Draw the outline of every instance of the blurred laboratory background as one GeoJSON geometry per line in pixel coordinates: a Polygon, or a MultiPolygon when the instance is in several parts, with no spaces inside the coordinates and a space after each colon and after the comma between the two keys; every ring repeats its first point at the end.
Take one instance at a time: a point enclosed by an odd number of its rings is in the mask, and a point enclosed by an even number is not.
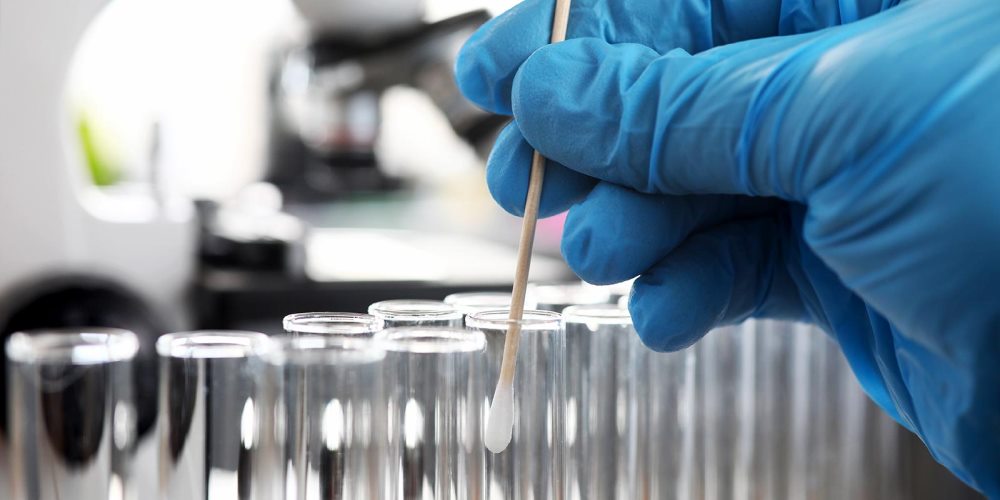
{"type": "MultiPolygon", "coordinates": [[[[480,111],[459,94],[453,78],[454,58],[465,39],[490,17],[517,3],[505,0],[0,0],[0,232],[0,336],[42,328],[108,327],[134,331],[138,343],[133,366],[139,458],[155,456],[154,426],[158,381],[156,340],[165,333],[198,329],[250,330],[271,335],[281,333],[283,316],[302,311],[365,311],[370,304],[389,299],[439,299],[458,292],[510,292],[520,220],[499,210],[486,189],[484,166],[493,138],[507,119],[480,111]]],[[[833,344],[814,328],[758,323],[715,333],[698,350],[700,367],[729,382],[712,409],[736,408],[718,426],[752,429],[764,443],[782,432],[775,423],[763,430],[740,420],[777,404],[787,412],[824,412],[818,421],[838,442],[809,441],[813,427],[795,428],[796,454],[782,456],[786,467],[767,480],[782,481],[808,470],[851,470],[851,460],[865,456],[881,479],[826,475],[820,485],[800,481],[770,498],[908,498],[972,497],[968,491],[933,462],[918,441],[882,414],[864,397],[833,344]],[[837,393],[829,402],[803,398],[828,383],[837,393]],[[847,480],[863,490],[834,488],[847,480]]],[[[575,278],[558,256],[562,216],[540,220],[531,270],[532,282],[574,283],[575,278]]],[[[724,433],[715,435],[712,472],[744,464],[740,477],[753,482],[751,441],[728,441],[724,433]]],[[[689,498],[766,498],[744,483],[741,490],[712,475],[701,475],[689,498]]],[[[141,484],[155,484],[155,470],[135,470],[141,484]]],[[[13,472],[4,452],[0,465],[0,484],[13,472]]],[[[591,299],[552,300],[552,311],[591,299]]],[[[614,303],[623,292],[606,292],[598,302],[614,303]]],[[[788,421],[805,425],[808,413],[788,421]]],[[[0,414],[6,428],[8,397],[0,414]]],[[[0,431],[0,451],[10,438],[0,431]]]]}
{"type": "MultiPolygon", "coordinates": [[[[6,142],[46,150],[44,154],[10,152],[4,163],[7,250],[0,292],[7,298],[0,322],[6,330],[29,328],[34,310],[69,321],[78,298],[126,302],[149,313],[148,330],[171,330],[183,326],[276,328],[283,313],[308,308],[357,310],[380,298],[509,286],[519,221],[494,207],[484,184],[484,156],[504,119],[476,109],[458,93],[453,77],[454,58],[465,39],[491,15],[514,2],[394,1],[210,1],[115,0],[102,9],[42,13],[44,7],[24,8],[24,17],[62,15],[67,20],[44,19],[59,35],[44,43],[39,33],[20,41],[19,62],[32,56],[51,68],[24,72],[20,82],[7,82],[12,108],[25,115],[6,114],[6,142]],[[62,101],[62,73],[67,81],[66,100],[62,101]],[[44,107],[31,106],[26,99],[37,99],[44,107]]],[[[537,279],[560,280],[571,276],[558,257],[559,219],[543,223],[537,246],[543,256],[534,268],[537,279]]]]}

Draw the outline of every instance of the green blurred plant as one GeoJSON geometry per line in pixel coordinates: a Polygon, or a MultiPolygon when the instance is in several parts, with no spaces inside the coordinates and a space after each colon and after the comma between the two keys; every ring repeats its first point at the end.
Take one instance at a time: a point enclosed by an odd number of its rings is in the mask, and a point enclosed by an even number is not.
{"type": "Polygon", "coordinates": [[[93,120],[85,113],[80,112],[77,119],[77,132],[84,155],[84,160],[92,181],[97,186],[108,186],[116,184],[121,178],[122,172],[120,164],[116,161],[112,146],[98,134],[93,120]]]}

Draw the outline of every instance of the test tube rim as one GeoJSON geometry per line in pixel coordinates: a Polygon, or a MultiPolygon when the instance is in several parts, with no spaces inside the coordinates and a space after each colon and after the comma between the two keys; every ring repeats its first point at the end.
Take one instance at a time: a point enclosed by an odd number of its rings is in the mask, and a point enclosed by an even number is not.
{"type": "Polygon", "coordinates": [[[479,311],[469,314],[466,318],[466,327],[483,330],[497,330],[505,332],[513,325],[519,325],[522,331],[546,331],[559,330],[564,327],[563,317],[559,312],[532,309],[523,311],[522,320],[511,320],[510,315],[510,309],[495,309],[491,310],[479,311]],[[495,320],[485,317],[496,315],[495,320]]]}
{"type": "Polygon", "coordinates": [[[459,320],[464,316],[454,307],[441,301],[412,299],[392,299],[373,303],[368,308],[368,314],[387,320],[426,321],[436,321],[459,320]],[[409,309],[401,308],[394,310],[385,310],[385,306],[402,306],[407,304],[418,306],[435,306],[434,308],[420,309],[409,309]]]}
{"type": "Polygon", "coordinates": [[[238,359],[251,357],[259,354],[269,341],[268,336],[259,332],[228,330],[195,330],[197,331],[176,332],[163,335],[156,341],[156,350],[159,356],[167,358],[180,359],[238,359]]]}
{"type": "Polygon", "coordinates": [[[533,303],[540,304],[550,304],[567,303],[577,305],[586,305],[605,304],[610,302],[613,297],[610,291],[601,287],[590,285],[580,282],[540,282],[538,283],[529,283],[528,288],[526,293],[533,303]],[[562,290],[575,289],[577,291],[572,300],[567,301],[563,300],[554,300],[550,297],[539,297],[539,290],[544,290],[547,289],[557,289],[562,290]],[[580,300],[579,297],[586,297],[586,300],[580,300]]]}
{"type": "Polygon", "coordinates": [[[113,328],[91,327],[82,328],[51,328],[19,331],[12,334],[7,340],[5,350],[8,360],[19,363],[90,365],[132,360],[135,356],[139,347],[137,336],[129,330],[113,328]]]}
{"type": "Polygon", "coordinates": [[[291,360],[304,364],[321,363],[343,365],[362,365],[381,361],[385,357],[385,353],[380,344],[365,336],[334,336],[309,334],[302,336],[293,336],[289,335],[271,338],[266,349],[262,349],[261,356],[266,362],[275,365],[283,365],[291,360]]]}
{"type": "Polygon", "coordinates": [[[284,317],[282,322],[284,331],[291,333],[301,333],[327,335],[344,335],[348,336],[373,334],[384,327],[384,321],[380,318],[370,314],[345,312],[305,312],[290,314],[284,317]]]}
{"type": "Polygon", "coordinates": [[[443,302],[453,307],[461,313],[468,315],[477,312],[496,309],[509,308],[512,300],[512,293],[504,292],[496,292],[483,291],[479,292],[464,292],[451,294],[445,297],[443,302]],[[498,299],[495,301],[481,301],[478,306],[474,299],[485,297],[492,299],[498,299]],[[465,299],[473,299],[469,302],[465,299]]]}
{"type": "Polygon", "coordinates": [[[611,325],[631,326],[633,322],[628,309],[623,309],[617,304],[587,304],[583,305],[575,305],[564,308],[562,313],[565,324],[588,324],[611,325]]]}
{"type": "Polygon", "coordinates": [[[397,327],[383,330],[377,333],[374,338],[385,352],[420,354],[450,354],[469,353],[485,351],[487,344],[485,336],[482,332],[449,327],[397,327]],[[430,343],[422,341],[428,338],[433,338],[447,341],[430,343]]]}

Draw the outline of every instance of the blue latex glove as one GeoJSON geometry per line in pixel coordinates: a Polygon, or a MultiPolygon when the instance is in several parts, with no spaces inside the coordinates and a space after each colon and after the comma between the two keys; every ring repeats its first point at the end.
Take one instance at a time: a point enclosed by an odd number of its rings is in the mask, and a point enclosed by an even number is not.
{"type": "Polygon", "coordinates": [[[529,0],[484,26],[467,44],[457,64],[458,83],[469,98],[490,111],[513,114],[515,121],[499,138],[487,167],[491,193],[506,210],[519,215],[523,207],[532,146],[550,158],[542,201],[543,216],[570,208],[562,246],[567,263],[583,278],[594,283],[618,282],[638,275],[629,307],[644,342],[657,350],[684,349],[717,325],[758,317],[804,319],[821,325],[837,340],[866,391],[885,410],[923,439],[936,458],[970,485],[1000,499],[1000,25],[1000,2],[989,0],[914,0],[895,6],[879,1],[623,0],[574,0],[568,42],[546,46],[553,0],[529,0]]]}

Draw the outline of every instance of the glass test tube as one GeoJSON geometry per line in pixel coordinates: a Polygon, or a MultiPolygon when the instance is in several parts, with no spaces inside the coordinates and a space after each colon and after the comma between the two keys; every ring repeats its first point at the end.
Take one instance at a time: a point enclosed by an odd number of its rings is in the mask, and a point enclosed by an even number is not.
{"type": "Polygon", "coordinates": [[[796,375],[793,370],[795,334],[792,323],[765,320],[746,321],[742,326],[754,359],[754,368],[752,376],[753,412],[753,451],[750,473],[753,478],[750,497],[756,500],[773,499],[778,500],[788,498],[789,475],[793,445],[793,417],[796,391],[792,389],[796,375]]]}
{"type": "Polygon", "coordinates": [[[693,427],[701,448],[696,450],[702,457],[700,474],[692,474],[691,489],[707,500],[749,500],[750,460],[755,416],[753,407],[756,402],[752,397],[754,361],[753,352],[754,332],[741,325],[718,328],[710,332],[693,347],[697,362],[695,415],[699,415],[693,427]]]}
{"type": "MultiPolygon", "coordinates": [[[[563,435],[563,358],[565,351],[565,335],[561,315],[553,312],[528,310],[523,312],[523,319],[517,323],[521,328],[514,383],[514,420],[512,440],[508,448],[499,454],[487,453],[487,498],[491,500],[507,500],[511,499],[542,500],[560,498],[562,486],[561,439],[563,435]]],[[[483,332],[487,341],[488,369],[488,396],[498,380],[507,331],[513,323],[510,319],[510,310],[472,312],[466,319],[467,328],[483,332]]]]}
{"type": "Polygon", "coordinates": [[[468,293],[458,293],[447,296],[444,300],[445,303],[452,306],[462,314],[467,315],[475,312],[492,310],[509,309],[512,298],[511,293],[505,292],[472,292],[468,293]]]}
{"type": "Polygon", "coordinates": [[[386,351],[385,367],[388,396],[389,490],[388,499],[479,499],[485,495],[485,449],[482,439],[483,420],[486,389],[484,377],[486,340],[482,333],[452,328],[425,328],[387,328],[374,337],[386,351]]]}
{"type": "Polygon", "coordinates": [[[283,318],[283,329],[291,335],[326,335],[349,336],[371,336],[383,329],[385,323],[382,319],[369,314],[338,312],[308,312],[288,315],[283,318]]]}
{"type": "Polygon", "coordinates": [[[273,477],[261,461],[262,451],[260,430],[261,414],[267,404],[263,386],[265,374],[259,355],[268,343],[268,338],[262,333],[223,331],[199,331],[168,334],[160,337],[156,345],[161,365],[158,419],[160,442],[160,476],[159,499],[267,499],[273,489],[273,477]]]}
{"type": "MultiPolygon", "coordinates": [[[[290,498],[295,498],[296,492],[306,495],[311,491],[334,490],[341,487],[327,475],[334,472],[327,467],[314,470],[328,473],[319,479],[323,486],[314,484],[311,466],[318,466],[317,461],[310,462],[311,429],[307,413],[316,403],[310,403],[310,398],[326,398],[325,387],[311,388],[311,384],[325,385],[324,381],[316,379],[329,370],[321,364],[306,358],[275,369],[274,375],[283,382],[278,388],[278,404],[293,411],[283,420],[285,427],[280,430],[283,434],[274,438],[292,448],[287,457],[290,461],[281,468],[291,468],[287,475],[290,498]]],[[[314,336],[351,338],[356,339],[370,337],[384,328],[384,322],[381,318],[368,314],[337,312],[308,312],[288,315],[283,320],[283,328],[291,337],[314,336]]]]}
{"type": "Polygon", "coordinates": [[[402,327],[461,327],[463,315],[452,306],[440,301],[400,299],[379,302],[369,305],[368,313],[383,320],[385,328],[402,327]]]}
{"type": "Polygon", "coordinates": [[[271,367],[273,389],[269,392],[277,397],[273,406],[275,429],[274,443],[279,457],[275,464],[283,476],[285,498],[290,500],[386,498],[385,486],[387,454],[385,389],[382,376],[384,353],[371,338],[365,336],[308,336],[278,338],[265,358],[271,367]]]}
{"type": "Polygon", "coordinates": [[[94,328],[83,330],[39,330],[12,334],[6,343],[6,351],[9,361],[8,398],[12,494],[18,500],[41,500],[71,498],[137,498],[132,476],[135,453],[136,421],[131,364],[138,349],[138,342],[134,333],[123,330],[94,328]]]}
{"type": "Polygon", "coordinates": [[[749,414],[752,449],[748,473],[750,477],[749,499],[833,498],[864,498],[859,490],[851,494],[852,483],[862,476],[850,473],[853,464],[862,461],[863,457],[854,457],[845,462],[837,455],[850,454],[850,446],[841,446],[841,433],[858,427],[857,414],[848,394],[843,394],[839,378],[833,371],[837,370],[836,347],[817,329],[790,322],[759,320],[730,328],[731,340],[726,340],[725,328],[715,342],[732,342],[738,337],[750,355],[750,373],[740,375],[741,380],[751,380],[750,388],[740,390],[753,393],[749,414]],[[847,464],[847,469],[841,469],[840,464],[847,464]]]}
{"type": "MultiPolygon", "coordinates": [[[[875,413],[883,418],[865,422],[865,406],[875,407],[860,390],[855,381],[849,379],[851,372],[836,343],[817,327],[801,324],[789,325],[794,337],[791,342],[794,354],[792,392],[794,398],[792,466],[787,498],[804,495],[810,498],[875,498],[891,500],[897,498],[913,498],[915,493],[908,491],[900,473],[901,457],[898,439],[902,434],[896,424],[879,410],[875,413]],[[854,443],[869,449],[862,451],[854,443]]],[[[951,496],[957,497],[959,492],[953,491],[951,496]]]]}
{"type": "Polygon", "coordinates": [[[566,323],[565,416],[564,497],[571,500],[584,499],[635,498],[639,472],[638,428],[639,400],[645,398],[647,380],[644,375],[647,351],[634,331],[629,313],[613,303],[567,307],[562,314],[566,323]]]}
{"type": "Polygon", "coordinates": [[[530,283],[526,291],[526,307],[532,309],[560,312],[567,307],[577,305],[608,304],[612,302],[612,294],[607,288],[590,285],[582,282],[571,282],[569,283],[530,283]]]}
{"type": "Polygon", "coordinates": [[[635,403],[636,467],[631,493],[634,498],[665,500],[683,500],[700,497],[692,495],[692,477],[701,471],[696,465],[697,440],[695,433],[699,416],[695,412],[699,396],[695,387],[697,360],[693,350],[671,353],[659,353],[640,346],[632,366],[635,387],[633,392],[639,400],[635,403]]]}

